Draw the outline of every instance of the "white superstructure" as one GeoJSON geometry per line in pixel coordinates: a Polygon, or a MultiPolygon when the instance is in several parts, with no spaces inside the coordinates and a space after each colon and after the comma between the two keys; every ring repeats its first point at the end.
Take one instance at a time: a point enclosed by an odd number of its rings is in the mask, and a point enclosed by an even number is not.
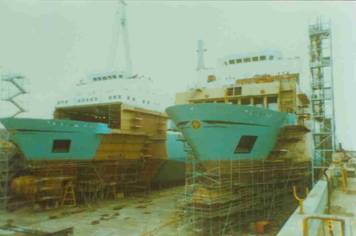
{"type": "Polygon", "coordinates": [[[158,91],[154,83],[150,78],[139,76],[125,77],[123,73],[108,73],[104,74],[93,75],[89,77],[74,88],[65,95],[64,98],[58,101],[56,107],[63,107],[78,106],[94,104],[106,104],[115,102],[119,102],[146,109],[163,112],[166,107],[174,103],[173,97],[158,91]]]}
{"type": "Polygon", "coordinates": [[[271,75],[275,75],[287,73],[300,73],[300,61],[298,57],[290,58],[284,58],[281,52],[274,50],[264,51],[251,53],[241,54],[236,54],[223,57],[219,61],[219,65],[220,71],[225,80],[233,79],[234,80],[243,78],[247,78],[267,74],[271,75]]]}
{"type": "MultiPolygon", "coordinates": [[[[265,75],[271,75],[290,74],[295,73],[300,74],[301,70],[301,63],[299,57],[288,58],[284,58],[281,52],[276,50],[266,50],[264,51],[234,54],[228,55],[218,59],[216,68],[208,68],[197,71],[198,75],[197,87],[211,87],[228,85],[233,84],[236,80],[255,77],[265,75]]],[[[202,58],[202,55],[198,56],[202,58]]]]}
{"type": "MultiPolygon", "coordinates": [[[[108,72],[90,75],[79,83],[79,84],[66,94],[57,102],[56,107],[64,107],[79,106],[99,104],[107,104],[120,102],[137,107],[160,112],[163,112],[166,107],[174,104],[174,96],[166,94],[158,89],[152,80],[148,77],[132,74],[132,66],[130,54],[130,50],[128,37],[127,22],[125,8],[126,4],[124,1],[120,0],[117,14],[119,15],[120,29],[124,52],[123,53],[126,64],[125,70],[120,72],[108,72]]],[[[111,62],[115,61],[117,48],[114,41],[114,46],[112,49],[111,62]]],[[[117,68],[114,64],[109,67],[117,68]]]]}

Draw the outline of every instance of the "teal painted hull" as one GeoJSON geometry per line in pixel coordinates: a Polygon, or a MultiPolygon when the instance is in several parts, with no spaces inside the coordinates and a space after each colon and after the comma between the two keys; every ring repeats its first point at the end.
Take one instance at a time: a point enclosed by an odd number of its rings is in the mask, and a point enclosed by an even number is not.
{"type": "MultiPolygon", "coordinates": [[[[107,125],[102,123],[86,122],[67,120],[39,119],[15,118],[5,118],[0,121],[10,132],[10,140],[18,146],[25,156],[27,160],[77,160],[79,161],[92,160],[96,153],[101,141],[101,135],[110,134],[111,132],[107,125]],[[53,152],[53,144],[54,140],[71,140],[69,152],[53,152]]],[[[167,150],[168,160],[181,162],[185,162],[186,155],[183,144],[180,140],[180,132],[167,132],[166,148],[167,150]]]]}
{"type": "Polygon", "coordinates": [[[23,118],[5,118],[0,120],[0,121],[10,133],[10,141],[14,142],[20,149],[25,156],[27,160],[77,160],[81,161],[86,160],[91,160],[94,156],[100,143],[100,135],[105,134],[109,134],[111,131],[106,124],[99,123],[64,120],[31,119],[23,118]],[[68,150],[61,150],[57,151],[53,149],[55,140],[68,140],[68,150]]]}
{"type": "Polygon", "coordinates": [[[153,183],[158,185],[162,185],[174,183],[180,183],[184,181],[185,177],[185,165],[187,154],[185,150],[184,144],[182,141],[182,134],[179,132],[168,131],[167,134],[166,147],[168,158],[168,160],[163,163],[159,169],[159,170],[153,179],[153,183]]]}
{"type": "Polygon", "coordinates": [[[184,143],[182,141],[182,134],[179,132],[168,131],[167,134],[166,146],[168,157],[169,160],[181,162],[185,162],[187,154],[184,147],[184,143]]]}
{"type": "Polygon", "coordinates": [[[220,160],[263,160],[270,154],[277,140],[280,128],[286,125],[295,123],[295,116],[287,113],[277,112],[261,108],[246,106],[227,104],[210,103],[206,104],[198,104],[178,105],[167,108],[167,113],[181,131],[192,149],[194,154],[202,160],[207,160],[211,161],[220,160]]]}
{"type": "MultiPolygon", "coordinates": [[[[85,122],[69,120],[37,119],[11,118],[5,118],[0,121],[10,133],[10,139],[20,150],[27,161],[90,161],[96,158],[98,149],[104,143],[105,135],[111,135],[112,132],[106,124],[90,122],[85,122]],[[65,140],[70,141],[69,147],[67,145],[68,150],[59,152],[54,152],[54,142],[57,140],[65,140]]],[[[181,134],[178,132],[167,132],[166,148],[168,159],[161,159],[162,164],[158,169],[152,180],[153,184],[162,185],[172,183],[177,183],[183,181],[185,177],[185,163],[186,155],[183,143],[180,139],[181,134]]]]}

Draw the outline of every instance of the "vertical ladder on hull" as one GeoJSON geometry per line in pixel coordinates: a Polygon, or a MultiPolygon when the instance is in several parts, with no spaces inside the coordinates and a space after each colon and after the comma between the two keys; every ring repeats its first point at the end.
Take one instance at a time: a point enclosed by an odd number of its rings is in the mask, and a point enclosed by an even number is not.
{"type": "Polygon", "coordinates": [[[64,190],[64,192],[61,204],[63,207],[63,205],[76,206],[76,199],[75,195],[74,186],[72,181],[68,181],[65,185],[64,190]]]}

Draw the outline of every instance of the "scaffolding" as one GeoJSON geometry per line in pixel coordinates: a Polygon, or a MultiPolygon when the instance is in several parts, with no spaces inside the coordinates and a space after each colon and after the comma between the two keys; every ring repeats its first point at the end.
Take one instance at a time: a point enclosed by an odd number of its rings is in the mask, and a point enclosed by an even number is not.
{"type": "MultiPolygon", "coordinates": [[[[16,167],[16,171],[23,174],[14,179],[12,186],[17,194],[17,198],[13,200],[12,209],[16,209],[20,206],[32,206],[37,209],[48,209],[57,208],[64,205],[73,205],[82,204],[89,205],[96,204],[103,200],[114,199],[122,196],[138,194],[146,194],[150,192],[151,188],[151,179],[156,170],[156,166],[162,163],[158,160],[154,163],[141,159],[137,160],[103,160],[81,161],[25,161],[23,166],[16,167]]],[[[13,178],[9,177],[7,180],[7,188],[13,178]]]]}
{"type": "Polygon", "coordinates": [[[15,170],[14,163],[12,160],[13,156],[14,156],[16,151],[15,147],[8,142],[8,133],[4,131],[0,130],[0,210],[6,210],[8,207],[8,205],[10,198],[9,190],[10,182],[13,177],[15,173],[15,170]]]}
{"type": "MultiPolygon", "coordinates": [[[[9,208],[10,200],[9,188],[11,180],[15,175],[17,167],[20,163],[16,162],[15,157],[16,153],[16,149],[14,145],[9,141],[9,133],[5,130],[0,129],[0,210],[4,210],[9,208]]],[[[17,98],[22,95],[27,93],[24,87],[24,76],[20,75],[2,75],[0,78],[1,85],[0,88],[1,96],[0,100],[11,104],[17,109],[12,116],[12,118],[26,111],[19,100],[17,98]]]]}
{"type": "Polygon", "coordinates": [[[311,103],[313,123],[313,127],[312,131],[314,146],[312,166],[312,175],[313,183],[318,179],[321,169],[327,168],[330,164],[332,160],[332,154],[335,150],[335,132],[334,109],[333,78],[332,44],[332,42],[330,21],[327,22],[319,17],[314,24],[309,25],[310,55],[311,88],[312,90],[311,103]]]}
{"type": "Polygon", "coordinates": [[[109,199],[116,199],[118,193],[127,194],[139,193],[143,190],[149,191],[149,188],[143,179],[142,172],[145,165],[142,161],[134,160],[125,161],[103,160],[95,161],[60,161],[54,162],[48,161],[34,162],[28,161],[26,167],[26,172],[31,174],[35,181],[36,194],[33,198],[33,205],[37,204],[43,209],[56,208],[62,205],[75,205],[81,203],[88,205],[95,204],[101,201],[109,199]]]}
{"type": "Polygon", "coordinates": [[[185,196],[181,206],[185,214],[184,226],[195,235],[233,235],[245,231],[251,224],[266,223],[273,227],[279,227],[291,212],[297,204],[293,197],[293,188],[296,187],[299,191],[305,189],[310,181],[310,160],[296,160],[296,156],[288,159],[282,149],[289,145],[295,145],[306,131],[298,126],[292,126],[281,130],[280,140],[270,157],[265,160],[217,160],[213,161],[201,160],[194,154],[190,147],[186,144],[188,155],[186,174],[185,196]]]}
{"type": "MultiPolygon", "coordinates": [[[[25,77],[21,75],[3,75],[1,79],[2,81],[0,82],[8,84],[2,88],[2,90],[6,90],[7,93],[5,98],[2,97],[1,100],[10,103],[18,110],[11,116],[14,117],[22,113],[26,112],[25,108],[23,106],[16,98],[27,93],[27,90],[25,89],[24,82],[25,77]]],[[[5,94],[5,91],[1,91],[4,92],[5,94]]]]}

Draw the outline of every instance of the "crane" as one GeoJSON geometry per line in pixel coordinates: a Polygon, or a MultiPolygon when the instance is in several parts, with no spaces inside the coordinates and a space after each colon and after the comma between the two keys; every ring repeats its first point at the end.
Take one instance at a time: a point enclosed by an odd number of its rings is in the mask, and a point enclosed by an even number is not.
{"type": "Polygon", "coordinates": [[[113,36],[112,43],[109,60],[110,67],[113,69],[118,69],[116,64],[115,66],[117,53],[120,32],[122,36],[121,35],[123,46],[124,53],[125,67],[125,71],[124,73],[126,78],[131,78],[132,76],[132,64],[130,52],[130,47],[128,33],[127,22],[126,9],[127,3],[123,0],[118,0],[118,7],[116,11],[116,16],[120,16],[119,22],[119,26],[117,26],[114,22],[113,36]]]}

